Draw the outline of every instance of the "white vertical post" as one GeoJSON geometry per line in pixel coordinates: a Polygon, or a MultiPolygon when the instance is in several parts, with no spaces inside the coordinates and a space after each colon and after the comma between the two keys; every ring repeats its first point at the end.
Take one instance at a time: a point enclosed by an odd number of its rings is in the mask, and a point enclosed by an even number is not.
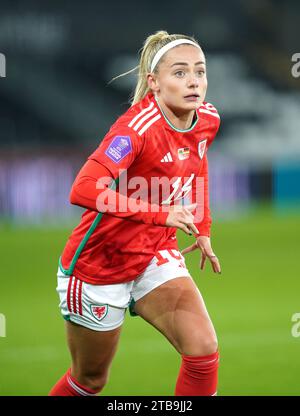
{"type": "Polygon", "coordinates": [[[5,76],[6,78],[6,58],[4,54],[0,53],[0,77],[4,78],[5,76]]]}
{"type": "Polygon", "coordinates": [[[4,314],[0,314],[0,337],[6,337],[6,319],[4,314]]]}

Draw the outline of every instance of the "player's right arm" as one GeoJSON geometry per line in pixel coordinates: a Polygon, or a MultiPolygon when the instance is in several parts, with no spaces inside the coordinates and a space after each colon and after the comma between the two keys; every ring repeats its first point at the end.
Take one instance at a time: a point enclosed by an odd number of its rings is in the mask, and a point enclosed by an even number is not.
{"type": "Polygon", "coordinates": [[[174,205],[169,207],[168,217],[167,217],[165,225],[169,227],[175,227],[182,230],[187,234],[192,235],[192,233],[198,234],[199,232],[197,228],[194,223],[194,215],[191,213],[196,209],[197,203],[183,206],[174,205]]]}
{"type": "Polygon", "coordinates": [[[111,185],[118,176],[120,171],[128,168],[140,152],[141,142],[141,137],[137,138],[125,128],[122,133],[117,135],[110,131],[98,148],[89,158],[78,174],[71,189],[70,200],[72,204],[120,218],[148,224],[179,228],[188,234],[198,231],[193,223],[193,216],[190,212],[195,209],[195,206],[187,207],[175,207],[163,208],[140,200],[138,205],[139,209],[135,211],[128,209],[124,210],[124,207],[137,206],[136,202],[129,198],[112,189],[111,185]]]}

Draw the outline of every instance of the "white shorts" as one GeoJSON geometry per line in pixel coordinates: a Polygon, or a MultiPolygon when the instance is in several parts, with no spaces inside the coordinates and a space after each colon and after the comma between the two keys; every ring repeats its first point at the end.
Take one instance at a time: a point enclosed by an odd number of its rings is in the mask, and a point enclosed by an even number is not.
{"type": "Polygon", "coordinates": [[[126,310],[130,305],[130,311],[132,315],[135,315],[133,307],[134,303],[151,291],[165,282],[178,277],[187,277],[191,278],[190,274],[186,267],[184,258],[179,251],[172,249],[167,250],[160,250],[157,255],[150,262],[145,271],[136,278],[136,280],[125,283],[105,285],[94,285],[86,283],[78,279],[74,276],[69,276],[63,273],[59,267],[57,276],[58,282],[56,289],[59,295],[60,301],[59,306],[64,319],[96,331],[106,331],[114,329],[123,324],[126,310]]]}

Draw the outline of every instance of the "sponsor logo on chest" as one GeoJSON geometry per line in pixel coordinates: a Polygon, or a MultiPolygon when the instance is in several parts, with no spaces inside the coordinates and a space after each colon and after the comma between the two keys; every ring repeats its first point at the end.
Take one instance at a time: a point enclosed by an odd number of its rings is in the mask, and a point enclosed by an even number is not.
{"type": "Polygon", "coordinates": [[[190,156],[190,149],[189,147],[185,147],[183,148],[179,148],[178,151],[178,159],[180,160],[184,160],[189,158],[190,156]]]}

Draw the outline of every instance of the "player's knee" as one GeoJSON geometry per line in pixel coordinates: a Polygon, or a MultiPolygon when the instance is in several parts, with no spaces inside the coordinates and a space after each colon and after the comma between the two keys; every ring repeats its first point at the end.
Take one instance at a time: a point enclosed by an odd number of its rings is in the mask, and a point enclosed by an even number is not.
{"type": "Polygon", "coordinates": [[[218,349],[218,345],[217,338],[213,335],[202,336],[198,336],[195,334],[186,342],[182,343],[179,349],[179,352],[184,355],[203,356],[209,355],[215,353],[218,349]]]}
{"type": "Polygon", "coordinates": [[[201,354],[198,354],[204,356],[214,354],[218,349],[218,343],[216,337],[212,336],[213,337],[209,337],[201,342],[199,346],[200,346],[200,348],[201,354]]]}

